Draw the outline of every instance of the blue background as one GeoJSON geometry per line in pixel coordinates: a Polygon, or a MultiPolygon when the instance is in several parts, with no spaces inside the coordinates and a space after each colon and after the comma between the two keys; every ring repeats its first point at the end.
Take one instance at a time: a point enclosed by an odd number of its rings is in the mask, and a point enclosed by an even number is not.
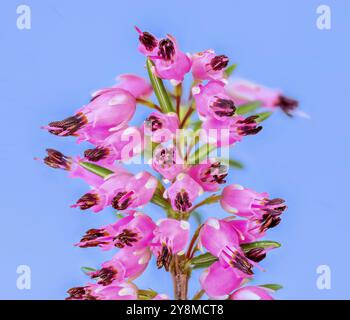
{"type": "MultiPolygon", "coordinates": [[[[72,246],[88,228],[106,224],[114,220],[111,210],[98,215],[68,208],[87,188],[82,181],[68,179],[64,172],[54,171],[33,160],[35,156],[43,156],[46,147],[54,147],[68,154],[77,154],[87,146],[77,146],[72,139],[55,137],[40,129],[41,125],[67,116],[87,101],[89,93],[98,88],[111,85],[115,76],[121,73],[137,73],[145,76],[143,56],[136,51],[137,35],[132,26],[137,25],[160,36],[170,32],[177,37],[183,50],[194,52],[209,48],[228,55],[232,62],[240,63],[236,74],[270,86],[283,88],[286,93],[300,100],[301,109],[311,115],[311,120],[298,118],[290,119],[278,112],[265,123],[263,131],[258,136],[248,138],[233,151],[233,157],[247,164],[244,171],[231,171],[231,181],[287,199],[289,207],[280,226],[269,233],[268,238],[280,241],[283,247],[271,253],[262,264],[266,271],[257,275],[257,283],[281,283],[285,287],[275,295],[281,299],[350,299],[348,270],[350,261],[348,244],[349,208],[345,200],[349,197],[349,86],[350,78],[348,37],[350,29],[349,16],[350,3],[346,1],[257,0],[243,1],[100,1],[36,0],[16,1],[2,0],[0,4],[0,39],[1,135],[0,172],[1,178],[0,299],[63,299],[67,289],[84,283],[88,280],[80,270],[81,266],[97,267],[112,255],[96,249],[80,249],[72,246]],[[332,29],[324,32],[316,28],[316,7],[323,3],[332,6],[332,29]],[[25,3],[32,8],[32,30],[16,29],[16,6],[25,3]],[[323,264],[329,265],[332,272],[331,290],[319,290],[316,286],[316,267],[323,264]],[[18,290],[16,268],[22,264],[30,266],[32,273],[32,290],[18,290]]],[[[163,271],[156,273],[153,266],[136,282],[144,288],[151,287],[162,292],[171,292],[169,276],[163,271]]],[[[160,213],[151,205],[146,207],[147,212],[158,219],[160,213]]],[[[213,205],[208,212],[219,214],[219,207],[213,205]]],[[[191,294],[197,290],[198,284],[195,280],[191,285],[191,294]]]]}

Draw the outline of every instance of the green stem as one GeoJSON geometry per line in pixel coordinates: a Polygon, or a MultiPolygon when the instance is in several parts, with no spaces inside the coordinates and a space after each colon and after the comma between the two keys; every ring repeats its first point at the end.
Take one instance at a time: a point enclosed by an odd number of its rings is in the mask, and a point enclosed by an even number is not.
{"type": "Polygon", "coordinates": [[[153,109],[155,109],[160,112],[162,112],[162,111],[159,106],[153,103],[152,101],[146,100],[139,98],[135,101],[137,101],[137,103],[144,105],[153,109]]]}
{"type": "Polygon", "coordinates": [[[205,293],[206,292],[202,289],[203,290],[200,290],[196,293],[192,299],[193,300],[200,300],[205,293]]]}

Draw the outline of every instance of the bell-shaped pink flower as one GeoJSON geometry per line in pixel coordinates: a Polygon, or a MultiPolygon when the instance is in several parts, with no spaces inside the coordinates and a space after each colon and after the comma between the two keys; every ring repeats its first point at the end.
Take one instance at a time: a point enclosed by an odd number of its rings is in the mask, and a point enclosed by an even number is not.
{"type": "Polygon", "coordinates": [[[155,66],[154,71],[157,76],[163,79],[183,81],[185,74],[189,72],[191,68],[191,59],[186,54],[179,50],[177,43],[175,38],[169,35],[164,39],[159,40],[151,34],[147,32],[143,32],[137,28],[136,29],[139,34],[139,51],[150,58],[154,62],[155,66]]]}
{"type": "Polygon", "coordinates": [[[284,96],[280,90],[268,88],[258,84],[245,80],[236,80],[229,83],[226,87],[227,92],[233,97],[237,105],[243,104],[255,101],[259,101],[263,107],[269,108],[273,110],[279,107],[290,117],[298,106],[298,101],[288,97],[284,96]]]}
{"type": "Polygon", "coordinates": [[[228,56],[222,55],[216,55],[213,50],[208,50],[194,54],[191,56],[192,62],[192,72],[194,79],[199,80],[220,80],[224,79],[224,72],[229,62],[228,56]]]}
{"type": "Polygon", "coordinates": [[[80,109],[76,114],[61,121],[56,121],[49,123],[49,125],[43,128],[48,130],[51,133],[60,136],[79,136],[78,142],[85,141],[90,141],[90,137],[96,143],[95,132],[100,132],[104,138],[107,132],[117,131],[127,125],[128,122],[134,114],[136,106],[136,101],[134,96],[127,91],[119,88],[112,88],[107,90],[103,90],[97,93],[92,99],[89,104],[80,109]]]}
{"type": "Polygon", "coordinates": [[[149,246],[153,238],[153,232],[156,226],[150,217],[144,214],[136,212],[118,220],[116,223],[97,229],[92,229],[88,230],[81,240],[76,245],[83,248],[100,246],[104,250],[109,250],[116,247],[119,248],[133,248],[133,250],[149,246]]]}
{"type": "Polygon", "coordinates": [[[138,50],[143,54],[147,56],[153,55],[157,55],[158,51],[158,44],[159,40],[153,35],[147,31],[143,32],[137,27],[135,25],[135,28],[139,35],[139,43],[138,50]]]}
{"type": "Polygon", "coordinates": [[[273,290],[266,288],[258,286],[247,286],[237,290],[233,293],[230,295],[229,299],[232,300],[274,300],[274,299],[271,295],[272,292],[273,294],[273,290]]]}
{"type": "Polygon", "coordinates": [[[158,145],[153,152],[152,163],[152,168],[163,176],[165,179],[172,180],[180,173],[184,170],[184,163],[180,156],[178,151],[176,147],[172,146],[167,147],[162,145],[158,145]]]}
{"type": "Polygon", "coordinates": [[[218,261],[213,264],[201,274],[200,278],[200,282],[203,289],[210,298],[215,299],[226,299],[231,292],[239,287],[242,283],[245,277],[238,273],[236,268],[225,267],[218,261]]]}
{"type": "Polygon", "coordinates": [[[192,91],[194,98],[196,102],[196,108],[198,112],[200,117],[204,119],[208,117],[213,118],[219,121],[226,121],[231,118],[235,115],[236,107],[234,102],[232,98],[227,94],[225,90],[225,86],[222,82],[218,81],[210,81],[205,85],[201,84],[193,88],[192,91]]]}
{"type": "Polygon", "coordinates": [[[245,256],[239,245],[240,241],[239,236],[235,229],[231,227],[230,223],[224,220],[220,220],[213,218],[209,218],[204,224],[200,232],[200,241],[199,246],[204,247],[213,255],[219,258],[219,262],[226,268],[227,267],[234,268],[240,277],[250,277],[253,273],[253,265],[245,256]]]}
{"type": "Polygon", "coordinates": [[[250,135],[254,135],[258,133],[262,130],[262,126],[259,126],[257,122],[256,123],[257,116],[250,116],[246,118],[242,116],[233,116],[232,118],[225,121],[221,121],[216,119],[217,118],[210,117],[205,120],[202,125],[202,128],[206,134],[208,140],[211,144],[215,144],[220,147],[231,145],[242,140],[246,136],[250,135]]]}
{"type": "Polygon", "coordinates": [[[193,179],[187,174],[181,173],[176,177],[176,181],[166,190],[166,195],[170,200],[173,209],[179,212],[188,212],[193,207],[193,203],[198,196],[203,193],[202,187],[193,179]]]}
{"type": "Polygon", "coordinates": [[[126,248],[121,250],[114,256],[112,260],[103,263],[101,269],[88,273],[92,279],[96,279],[98,284],[105,286],[109,285],[114,282],[120,282],[126,279],[131,280],[136,278],[143,273],[146,268],[151,257],[151,253],[149,248],[144,248],[139,250],[132,248],[126,248]]]}
{"type": "Polygon", "coordinates": [[[184,253],[184,250],[187,245],[190,235],[190,226],[188,222],[183,220],[180,221],[178,220],[167,218],[167,219],[158,220],[156,229],[154,231],[154,238],[152,242],[152,250],[154,254],[157,258],[157,267],[160,268],[164,267],[168,272],[172,257],[175,254],[179,254],[184,253]]]}
{"type": "Polygon", "coordinates": [[[100,285],[96,284],[87,284],[86,286],[70,288],[67,292],[70,296],[66,300],[137,300],[137,287],[133,283],[127,282],[120,282],[116,281],[107,286],[100,285]]]}
{"type": "Polygon", "coordinates": [[[119,88],[125,90],[129,92],[136,98],[146,98],[150,96],[153,90],[151,85],[148,81],[143,78],[133,74],[123,74],[116,77],[119,82],[115,87],[115,88],[119,88]]]}
{"type": "Polygon", "coordinates": [[[160,143],[164,143],[175,137],[176,131],[179,127],[179,121],[178,116],[174,113],[169,113],[165,114],[154,112],[148,116],[143,125],[144,134],[150,137],[153,142],[160,143]]]}
{"type": "Polygon", "coordinates": [[[207,163],[195,165],[190,168],[187,173],[199,184],[200,184],[204,191],[208,191],[212,192],[217,191],[220,187],[220,185],[226,183],[225,179],[228,173],[228,167],[222,164],[218,160],[212,159],[207,163]]]}
{"type": "Polygon", "coordinates": [[[84,153],[84,155],[87,161],[98,163],[100,165],[105,166],[109,164],[112,164],[116,161],[126,161],[137,155],[141,153],[143,148],[143,142],[141,130],[136,127],[126,127],[108,136],[103,142],[96,147],[91,149],[87,149],[84,153]]]}
{"type": "Polygon", "coordinates": [[[223,209],[230,213],[243,217],[251,218],[260,222],[260,228],[261,232],[266,231],[266,229],[275,227],[281,220],[280,216],[287,207],[284,203],[284,200],[279,198],[269,199],[269,195],[266,193],[259,193],[243,187],[239,185],[231,185],[224,188],[220,202],[223,209]]]}

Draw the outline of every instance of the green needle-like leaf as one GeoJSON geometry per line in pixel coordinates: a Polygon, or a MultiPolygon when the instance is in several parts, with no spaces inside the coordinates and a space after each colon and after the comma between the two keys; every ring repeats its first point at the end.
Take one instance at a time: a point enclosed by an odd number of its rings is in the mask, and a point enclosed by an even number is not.
{"type": "Polygon", "coordinates": [[[238,107],[237,106],[236,112],[238,115],[242,115],[253,112],[254,111],[260,107],[260,102],[256,101],[248,103],[242,105],[238,107]]]}
{"type": "Polygon", "coordinates": [[[261,287],[267,288],[275,291],[279,290],[283,288],[283,286],[278,284],[265,284],[263,285],[258,285],[261,287]]]}
{"type": "Polygon", "coordinates": [[[267,119],[268,118],[272,115],[272,112],[263,112],[255,115],[259,117],[255,120],[258,123],[260,123],[267,119]]]}
{"type": "Polygon", "coordinates": [[[103,178],[106,178],[112,174],[113,174],[113,171],[95,164],[87,162],[80,162],[80,165],[87,170],[103,178]]]}
{"type": "Polygon", "coordinates": [[[240,162],[236,160],[232,159],[229,160],[229,165],[234,168],[241,169],[245,168],[244,167],[244,165],[240,162]]]}
{"type": "Polygon", "coordinates": [[[230,66],[226,68],[225,73],[225,75],[227,78],[231,76],[237,67],[237,64],[234,64],[230,65],[230,66]]]}
{"type": "Polygon", "coordinates": [[[84,273],[88,275],[90,273],[96,271],[96,269],[89,267],[81,267],[81,269],[84,273]]]}
{"type": "Polygon", "coordinates": [[[209,253],[205,253],[191,259],[191,264],[193,267],[193,269],[206,268],[208,267],[218,260],[218,258],[209,253]]]}
{"type": "Polygon", "coordinates": [[[281,247],[281,244],[275,241],[271,241],[265,240],[267,241],[258,241],[241,245],[242,249],[245,251],[256,248],[277,248],[281,247]]]}
{"type": "Polygon", "coordinates": [[[162,80],[155,75],[152,70],[154,66],[153,62],[148,58],[146,61],[146,65],[148,72],[149,77],[154,90],[156,96],[158,100],[160,107],[164,113],[174,112],[173,111],[173,106],[162,80]]]}

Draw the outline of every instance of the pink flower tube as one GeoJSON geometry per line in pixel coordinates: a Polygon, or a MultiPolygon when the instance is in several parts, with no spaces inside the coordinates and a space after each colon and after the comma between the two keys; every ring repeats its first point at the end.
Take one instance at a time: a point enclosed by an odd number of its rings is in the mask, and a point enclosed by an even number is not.
{"type": "Polygon", "coordinates": [[[255,286],[248,286],[241,288],[236,291],[230,295],[229,299],[232,300],[273,300],[273,297],[271,296],[272,290],[263,287],[255,286]]]}
{"type": "Polygon", "coordinates": [[[269,108],[273,110],[279,107],[290,117],[298,106],[298,101],[288,97],[284,96],[280,90],[268,88],[258,84],[249,81],[243,80],[236,80],[229,83],[226,87],[227,92],[233,97],[235,102],[239,105],[255,101],[259,101],[263,107],[269,108]]]}
{"type": "Polygon", "coordinates": [[[192,72],[194,79],[199,80],[224,80],[224,72],[229,62],[228,56],[223,55],[216,55],[213,50],[207,50],[202,52],[196,53],[191,56],[192,62],[192,72]]]}

